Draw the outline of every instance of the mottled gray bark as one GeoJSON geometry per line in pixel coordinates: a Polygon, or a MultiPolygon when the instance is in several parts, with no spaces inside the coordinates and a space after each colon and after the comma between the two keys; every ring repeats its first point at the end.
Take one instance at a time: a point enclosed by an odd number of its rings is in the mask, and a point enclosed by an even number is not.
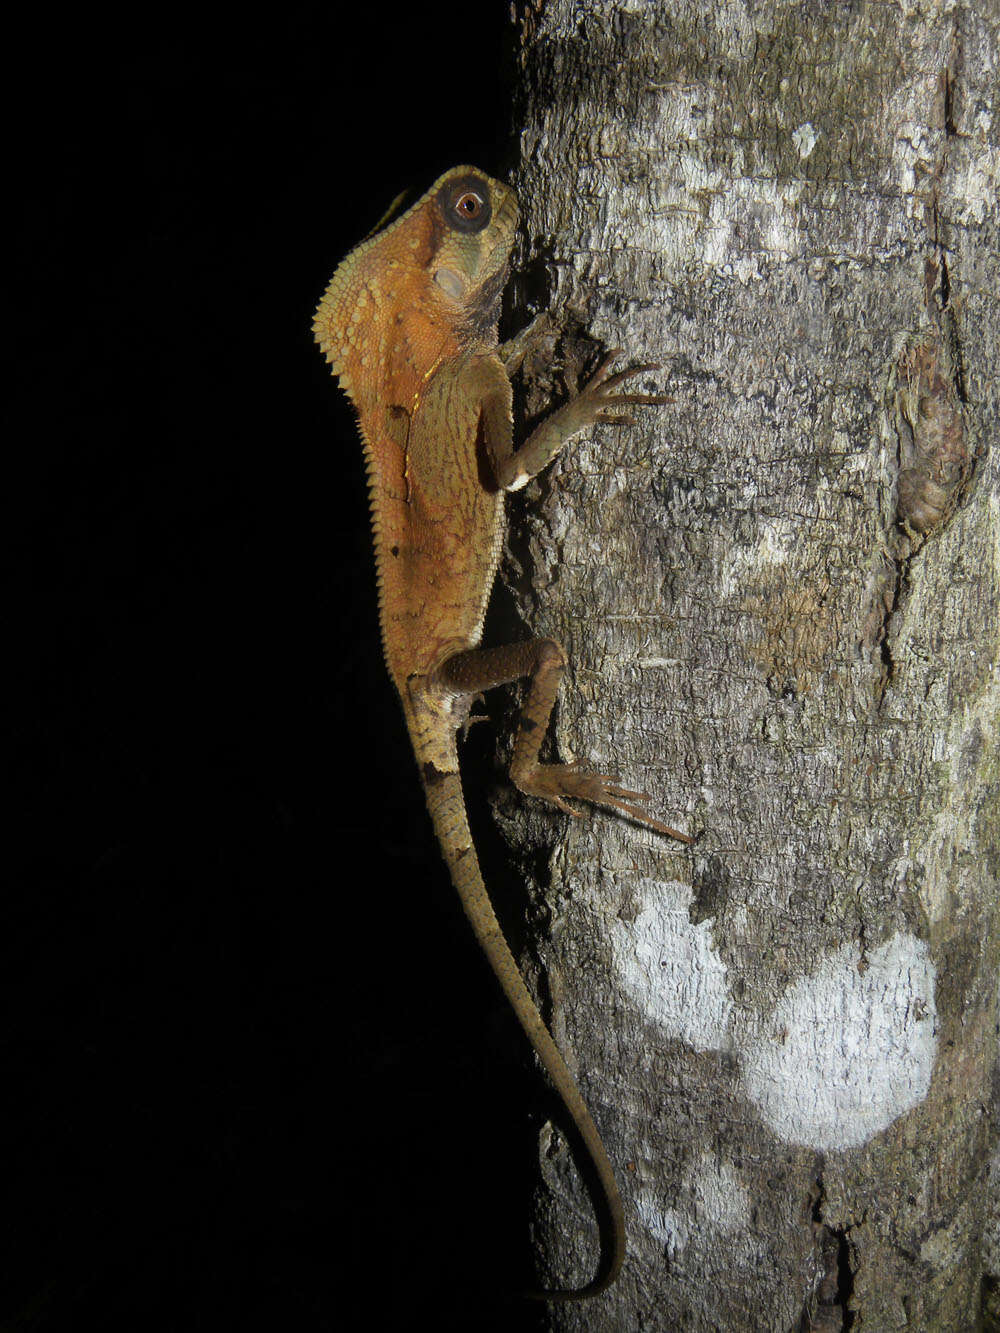
{"type": "MultiPolygon", "coordinates": [[[[1000,481],[997,458],[1000,315],[998,237],[1000,3],[755,4],[748,0],[551,0],[516,13],[524,101],[518,187],[527,228],[520,313],[550,306],[564,335],[552,350],[577,374],[591,339],[664,368],[646,379],[676,396],[673,407],[643,410],[634,430],[597,429],[516,500],[506,575],[532,632],[559,638],[571,659],[555,729],[559,748],[652,793],[655,815],[703,836],[690,851],[608,815],[575,822],[510,800],[500,818],[513,841],[551,853],[532,890],[545,922],[525,963],[617,1163],[629,1221],[629,1258],[620,1284],[593,1304],[554,1310],[553,1327],[594,1330],[973,1329],[990,1290],[989,1186],[995,1111],[1000,820],[1000,481]]],[[[593,1270],[593,1216],[561,1136],[545,1128],[536,1236],[543,1266],[555,1283],[593,1270]]]]}

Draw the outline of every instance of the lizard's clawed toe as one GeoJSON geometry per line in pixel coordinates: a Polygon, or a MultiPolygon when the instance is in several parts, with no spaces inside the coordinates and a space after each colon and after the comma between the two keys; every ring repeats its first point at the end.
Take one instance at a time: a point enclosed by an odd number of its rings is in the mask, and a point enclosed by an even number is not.
{"type": "Polygon", "coordinates": [[[649,795],[622,787],[616,777],[604,774],[593,774],[583,771],[577,761],[571,764],[538,765],[530,774],[519,776],[517,786],[526,793],[544,799],[565,812],[578,817],[581,813],[566,803],[566,798],[580,800],[622,813],[644,825],[689,845],[694,839],[652,818],[640,804],[652,800],[649,795]]]}

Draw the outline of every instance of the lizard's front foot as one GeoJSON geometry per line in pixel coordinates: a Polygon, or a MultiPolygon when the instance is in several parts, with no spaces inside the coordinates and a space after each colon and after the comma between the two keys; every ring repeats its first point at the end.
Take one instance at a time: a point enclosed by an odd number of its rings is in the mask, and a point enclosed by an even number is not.
{"type": "Polygon", "coordinates": [[[694,839],[652,818],[640,804],[652,800],[647,794],[623,788],[615,776],[583,772],[578,762],[570,764],[538,765],[528,773],[520,775],[516,781],[519,790],[547,801],[566,813],[578,818],[582,813],[567,802],[566,798],[584,801],[625,814],[646,826],[688,844],[693,843],[694,839]]]}
{"type": "Polygon", "coordinates": [[[622,355],[621,349],[614,349],[606,356],[584,388],[564,407],[580,421],[579,429],[592,423],[600,423],[632,426],[635,420],[627,413],[622,413],[621,408],[636,405],[672,404],[673,398],[661,395],[613,392],[615,388],[631,378],[660,369],[657,363],[638,365],[610,375],[609,370],[614,361],[622,355]]]}

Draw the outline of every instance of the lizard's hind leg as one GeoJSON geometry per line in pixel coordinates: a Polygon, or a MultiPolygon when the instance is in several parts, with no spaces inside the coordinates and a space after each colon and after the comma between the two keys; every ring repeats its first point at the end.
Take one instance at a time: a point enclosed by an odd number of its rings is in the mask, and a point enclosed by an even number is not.
{"type": "Polygon", "coordinates": [[[581,800],[614,810],[686,844],[695,840],[652,818],[642,806],[651,799],[648,795],[622,787],[616,777],[585,772],[579,764],[541,764],[538,757],[566,663],[565,653],[556,641],[542,638],[495,648],[467,650],[453,655],[438,668],[435,677],[444,687],[472,695],[524,677],[530,677],[529,690],[520,715],[510,770],[511,779],[521,791],[545,800],[577,817],[580,813],[568,800],[581,800]]]}

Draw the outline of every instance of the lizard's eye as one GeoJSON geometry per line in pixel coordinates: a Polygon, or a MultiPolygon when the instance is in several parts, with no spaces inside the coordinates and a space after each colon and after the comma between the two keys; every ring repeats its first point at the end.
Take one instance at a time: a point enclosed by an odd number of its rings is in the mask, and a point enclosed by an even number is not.
{"type": "Polygon", "coordinates": [[[471,190],[465,192],[455,201],[454,208],[457,214],[465,220],[472,221],[478,219],[484,209],[484,201],[478,194],[471,190]]]}
{"type": "Polygon", "coordinates": [[[492,212],[490,192],[487,184],[476,175],[466,174],[446,182],[439,197],[440,205],[448,226],[457,231],[468,234],[482,232],[489,224],[492,212]]]}

